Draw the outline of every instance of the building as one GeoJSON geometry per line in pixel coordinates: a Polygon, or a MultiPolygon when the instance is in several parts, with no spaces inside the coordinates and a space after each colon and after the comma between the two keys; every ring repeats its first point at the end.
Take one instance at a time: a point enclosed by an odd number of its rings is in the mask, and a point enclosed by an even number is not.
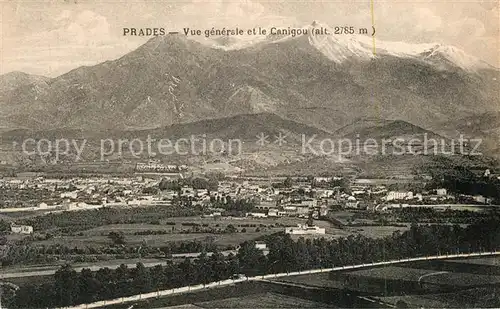
{"type": "Polygon", "coordinates": [[[332,181],[333,178],[331,177],[314,177],[314,181],[317,183],[324,183],[332,181]]]}
{"type": "Polygon", "coordinates": [[[274,201],[262,201],[254,207],[257,209],[264,210],[268,210],[276,207],[276,202],[274,201]]]}
{"type": "Polygon", "coordinates": [[[441,189],[436,189],[436,194],[439,196],[446,196],[447,194],[447,190],[444,188],[439,188],[441,189]]]}
{"type": "Polygon", "coordinates": [[[326,216],[328,214],[328,210],[329,210],[327,206],[326,205],[322,205],[321,207],[320,205],[318,212],[320,217],[321,216],[326,216]]]}
{"type": "Polygon", "coordinates": [[[286,234],[299,235],[321,235],[326,233],[326,232],[325,228],[320,228],[316,226],[312,226],[304,225],[299,224],[297,227],[291,227],[285,228],[285,232],[286,234]]]}
{"type": "Polygon", "coordinates": [[[151,162],[147,163],[137,163],[136,166],[136,171],[141,172],[177,172],[183,168],[176,165],[168,165],[157,162],[151,162]]]}
{"type": "Polygon", "coordinates": [[[246,213],[246,217],[252,217],[265,218],[268,216],[264,213],[258,213],[255,212],[251,213],[246,213]]]}
{"type": "Polygon", "coordinates": [[[405,192],[389,191],[385,199],[387,201],[395,200],[412,199],[413,197],[413,192],[409,191],[410,192],[405,192]]]}
{"type": "Polygon", "coordinates": [[[21,234],[32,234],[33,232],[33,228],[32,226],[24,225],[19,225],[13,224],[12,223],[11,228],[12,233],[21,234]]]}
{"type": "Polygon", "coordinates": [[[76,199],[78,196],[78,192],[76,191],[70,191],[68,192],[62,192],[60,195],[61,198],[67,198],[76,199]]]}
{"type": "Polygon", "coordinates": [[[277,217],[278,215],[278,210],[273,208],[274,209],[269,209],[267,215],[270,217],[277,217]]]}
{"type": "Polygon", "coordinates": [[[353,196],[349,196],[346,203],[346,207],[349,208],[358,208],[359,204],[359,200],[358,202],[357,199],[353,196]]]}
{"type": "Polygon", "coordinates": [[[477,203],[485,204],[489,204],[491,201],[491,199],[489,198],[487,198],[481,195],[476,195],[472,197],[472,200],[477,203]]]}
{"type": "Polygon", "coordinates": [[[266,250],[267,248],[267,246],[265,242],[260,241],[256,241],[255,244],[255,248],[261,250],[266,250]]]}

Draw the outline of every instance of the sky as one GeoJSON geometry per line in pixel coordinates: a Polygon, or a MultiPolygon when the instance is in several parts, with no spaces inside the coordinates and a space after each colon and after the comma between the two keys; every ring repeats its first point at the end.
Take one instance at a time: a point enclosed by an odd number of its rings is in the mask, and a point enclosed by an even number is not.
{"type": "MultiPolygon", "coordinates": [[[[119,57],[143,44],[149,38],[123,36],[123,27],[163,27],[170,31],[181,31],[185,27],[204,29],[215,27],[234,27],[249,28],[257,26],[268,27],[305,26],[315,20],[333,26],[349,26],[372,28],[371,0],[344,1],[332,0],[328,1],[294,0],[239,1],[233,0],[183,1],[135,0],[130,1],[106,0],[0,0],[0,74],[17,71],[54,77],[83,65],[92,65],[119,57]]],[[[499,0],[455,1],[428,1],[373,0],[373,19],[376,30],[376,39],[392,41],[403,41],[413,43],[438,43],[455,46],[495,66],[500,68],[499,0]]]]}

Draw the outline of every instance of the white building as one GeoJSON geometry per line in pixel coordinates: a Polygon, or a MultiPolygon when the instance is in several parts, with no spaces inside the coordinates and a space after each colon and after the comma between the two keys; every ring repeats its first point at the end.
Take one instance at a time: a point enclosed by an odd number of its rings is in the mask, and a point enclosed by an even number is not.
{"type": "Polygon", "coordinates": [[[322,183],[331,181],[332,179],[332,177],[314,177],[314,181],[318,183],[322,183]]]}
{"type": "Polygon", "coordinates": [[[275,209],[272,208],[268,210],[268,214],[266,214],[270,217],[277,217],[278,215],[278,211],[279,210],[275,209]]]}
{"type": "Polygon", "coordinates": [[[396,200],[411,199],[413,198],[413,192],[410,191],[406,192],[389,191],[385,199],[386,199],[386,201],[396,200]]]}
{"type": "Polygon", "coordinates": [[[325,234],[326,232],[325,228],[320,228],[316,226],[312,226],[302,225],[300,224],[296,227],[291,227],[285,228],[285,232],[286,234],[299,235],[312,235],[325,234]]]}
{"type": "Polygon", "coordinates": [[[444,188],[439,188],[441,189],[436,189],[436,194],[439,196],[446,196],[447,194],[447,190],[444,188]]]}
{"type": "Polygon", "coordinates": [[[473,201],[477,202],[478,203],[487,204],[491,202],[491,199],[485,197],[481,195],[476,195],[472,197],[473,201]]]}
{"type": "Polygon", "coordinates": [[[33,232],[33,227],[31,226],[23,225],[19,225],[13,224],[12,223],[11,228],[12,233],[23,234],[32,234],[33,232]]]}
{"type": "Polygon", "coordinates": [[[61,198],[67,198],[76,199],[78,196],[78,192],[76,191],[71,191],[69,192],[62,192],[60,195],[61,198]]]}
{"type": "Polygon", "coordinates": [[[268,216],[264,213],[246,213],[246,216],[249,217],[254,217],[265,218],[268,216]]]}
{"type": "Polygon", "coordinates": [[[148,163],[137,163],[136,166],[136,170],[139,171],[147,171],[162,172],[175,171],[179,168],[175,165],[166,165],[161,163],[155,162],[150,162],[148,163]]]}
{"type": "Polygon", "coordinates": [[[358,208],[359,204],[359,200],[358,202],[357,199],[353,196],[349,196],[346,203],[346,207],[349,208],[358,208]]]}
{"type": "Polygon", "coordinates": [[[255,248],[261,250],[266,250],[267,248],[267,246],[265,242],[257,241],[255,243],[255,248]]]}

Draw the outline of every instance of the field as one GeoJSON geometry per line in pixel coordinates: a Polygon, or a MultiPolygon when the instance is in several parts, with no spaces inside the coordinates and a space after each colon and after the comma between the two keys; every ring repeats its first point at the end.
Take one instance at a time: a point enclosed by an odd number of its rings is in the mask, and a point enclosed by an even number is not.
{"type": "MultiPolygon", "coordinates": [[[[276,284],[272,282],[245,282],[225,287],[210,289],[191,293],[141,301],[134,303],[112,306],[106,308],[128,308],[133,304],[135,309],[144,308],[168,309],[230,308],[327,308],[340,307],[373,308],[374,304],[378,307],[392,307],[403,304],[410,308],[456,308],[473,307],[477,308],[500,307],[500,300],[498,295],[500,291],[499,276],[482,275],[464,272],[448,272],[444,273],[436,272],[434,264],[429,270],[422,263],[417,269],[415,264],[406,263],[396,266],[378,267],[360,270],[338,272],[341,276],[332,276],[326,273],[303,275],[281,278],[274,280],[283,283],[295,283],[295,285],[276,284]],[[365,290],[362,285],[354,290],[344,279],[348,277],[359,279],[361,284],[363,278],[387,278],[387,280],[399,280],[411,282],[417,281],[420,276],[437,273],[437,279],[433,282],[445,285],[454,285],[453,289],[448,291],[437,291],[433,289],[412,289],[413,285],[406,285],[397,290],[398,294],[384,295],[383,285],[379,291],[373,291],[373,286],[365,290]],[[299,286],[315,286],[314,290],[299,286]]],[[[500,261],[500,257],[488,257],[490,258],[471,259],[471,265],[480,261],[488,266],[495,265],[500,261]]],[[[456,260],[444,260],[438,261],[445,264],[468,263],[466,258],[456,260]]],[[[424,281],[428,283],[433,281],[427,281],[434,276],[428,276],[424,281]]],[[[422,261],[431,263],[434,261],[422,261]]]]}
{"type": "Polygon", "coordinates": [[[340,211],[336,211],[330,212],[329,213],[328,215],[333,217],[340,222],[345,225],[347,225],[349,221],[355,220],[356,223],[374,223],[374,220],[364,219],[355,219],[356,213],[352,211],[344,210],[340,211]]]}
{"type": "Polygon", "coordinates": [[[500,304],[500,300],[498,296],[500,292],[500,288],[498,286],[494,287],[482,288],[477,288],[458,291],[460,292],[434,294],[420,295],[394,296],[390,297],[375,297],[375,298],[388,304],[395,305],[398,301],[402,301],[408,304],[412,307],[429,308],[477,308],[498,307],[500,304]]]}
{"type": "MultiPolygon", "coordinates": [[[[201,233],[172,233],[161,235],[125,235],[125,241],[127,245],[138,245],[145,244],[154,247],[160,247],[170,242],[187,241],[204,241],[208,238],[212,239],[214,243],[222,248],[229,246],[236,246],[243,242],[255,239],[259,237],[273,233],[282,231],[284,229],[270,229],[260,232],[245,232],[221,234],[201,233]]],[[[83,236],[65,236],[55,237],[51,239],[33,242],[38,245],[64,245],[70,247],[96,247],[109,245],[113,242],[106,236],[96,235],[85,235],[83,236]]]]}
{"type": "Polygon", "coordinates": [[[403,232],[409,229],[409,227],[384,226],[361,226],[359,227],[351,227],[345,228],[352,234],[360,234],[366,237],[371,238],[381,238],[391,236],[395,231],[399,231],[403,232]]]}
{"type": "Polygon", "coordinates": [[[415,268],[390,266],[390,267],[375,268],[351,272],[347,275],[352,278],[355,277],[362,277],[370,279],[379,279],[388,281],[393,280],[398,280],[415,282],[419,282],[425,284],[442,285],[458,287],[479,286],[477,285],[500,284],[500,276],[473,274],[462,272],[456,272],[438,271],[430,269],[417,269],[415,268]]]}
{"type": "Polygon", "coordinates": [[[190,293],[140,301],[133,303],[107,306],[101,309],[122,309],[129,308],[133,305],[135,309],[155,308],[156,309],[195,309],[204,308],[208,309],[217,308],[339,308],[338,293],[331,293],[331,291],[324,291],[314,292],[320,294],[312,294],[304,292],[299,289],[290,289],[286,287],[266,282],[243,282],[237,284],[224,287],[209,289],[190,293]]]}
{"type": "MultiPolygon", "coordinates": [[[[295,226],[299,224],[304,224],[307,220],[300,218],[290,218],[286,217],[280,218],[205,218],[198,216],[194,217],[178,217],[161,220],[159,224],[109,224],[82,231],[75,235],[68,235],[56,236],[50,239],[34,241],[38,245],[65,245],[69,247],[96,247],[109,245],[112,243],[108,236],[109,232],[122,232],[125,236],[126,245],[140,245],[145,243],[149,246],[161,246],[168,242],[189,241],[197,240],[204,241],[209,238],[221,248],[238,245],[245,241],[253,240],[262,236],[284,231],[284,226],[295,226]],[[238,232],[232,233],[215,232],[222,231],[229,225],[234,226],[238,232]]],[[[350,232],[334,229],[329,222],[316,220],[314,224],[326,228],[328,233],[338,236],[347,236],[350,232]]]]}
{"type": "MultiPolygon", "coordinates": [[[[121,264],[135,264],[139,262],[146,264],[151,264],[162,263],[166,260],[156,259],[134,258],[136,259],[117,259],[113,260],[105,261],[82,263],[76,263],[72,264],[73,268],[78,269],[83,268],[87,268],[94,267],[92,268],[115,267],[121,264]]],[[[22,266],[13,266],[2,268],[0,270],[0,278],[3,274],[10,273],[24,273],[39,272],[51,270],[57,270],[61,266],[65,264],[64,262],[59,263],[61,264],[51,265],[22,266]]],[[[11,281],[12,277],[8,279],[11,281]]]]}
{"type": "Polygon", "coordinates": [[[339,281],[333,280],[330,278],[328,273],[321,273],[317,274],[313,274],[294,276],[279,278],[274,281],[293,283],[291,284],[298,284],[317,287],[338,288],[343,288],[343,283],[339,281]]]}
{"type": "Polygon", "coordinates": [[[189,309],[201,309],[203,308],[192,304],[187,304],[185,305],[172,306],[168,307],[156,308],[157,309],[189,309]]]}
{"type": "Polygon", "coordinates": [[[353,292],[359,292],[375,300],[394,306],[399,302],[403,302],[412,307],[434,308],[495,307],[500,306],[500,257],[486,257],[481,258],[428,261],[400,264],[393,266],[379,267],[360,270],[340,272],[330,274],[326,273],[288,277],[275,279],[280,282],[335,289],[347,289],[353,292]],[[403,285],[403,281],[408,283],[403,285]]]}
{"type": "Polygon", "coordinates": [[[307,300],[295,297],[274,293],[264,293],[260,294],[255,294],[247,296],[230,298],[194,304],[200,307],[212,309],[213,308],[334,308],[333,306],[326,304],[307,300]]]}
{"type": "MultiPolygon", "coordinates": [[[[486,265],[495,266],[499,268],[500,268],[500,258],[496,257],[498,258],[479,258],[467,259],[465,262],[468,264],[481,265],[486,265]]],[[[463,263],[465,261],[463,260],[447,260],[447,262],[459,263],[463,263]]]]}

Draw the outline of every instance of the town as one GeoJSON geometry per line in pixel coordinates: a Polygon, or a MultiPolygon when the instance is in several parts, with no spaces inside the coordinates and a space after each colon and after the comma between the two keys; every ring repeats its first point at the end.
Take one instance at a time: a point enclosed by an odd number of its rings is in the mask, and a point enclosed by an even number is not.
{"type": "MultiPolygon", "coordinates": [[[[102,209],[146,209],[150,207],[174,210],[181,209],[195,212],[200,217],[229,222],[283,218],[295,218],[294,228],[283,229],[289,234],[325,234],[325,229],[307,225],[299,219],[327,220],[332,224],[342,224],[335,213],[349,213],[354,217],[387,217],[387,213],[401,212],[408,209],[429,209],[434,212],[461,211],[481,213],[499,202],[492,197],[479,194],[460,194],[432,184],[430,176],[404,182],[387,179],[354,179],[340,176],[296,177],[265,177],[213,174],[193,176],[189,174],[187,166],[168,165],[156,162],[136,163],[136,174],[124,177],[106,175],[91,177],[52,178],[35,173],[25,173],[16,177],[3,177],[0,182],[2,192],[0,214],[22,219],[10,219],[13,234],[30,234],[43,232],[32,227],[18,224],[27,221],[25,217],[102,209]]],[[[486,169],[481,177],[497,181],[498,177],[486,169]]]]}
{"type": "MultiPolygon", "coordinates": [[[[466,233],[455,230],[462,226],[474,230],[473,222],[480,222],[497,216],[498,194],[490,188],[498,188],[499,175],[488,169],[476,173],[483,186],[456,190],[457,183],[434,179],[428,175],[409,178],[363,178],[344,175],[300,176],[262,176],[214,172],[198,173],[190,166],[148,161],[136,163],[134,173],[119,175],[114,174],[68,175],[61,176],[38,172],[20,172],[15,175],[5,175],[0,180],[0,220],[2,263],[0,274],[5,281],[3,301],[17,306],[30,304],[21,300],[29,278],[47,278],[62,271],[114,269],[137,265],[148,268],[187,263],[201,263],[204,257],[224,260],[228,267],[237,260],[240,266],[225,270],[228,277],[239,280],[253,274],[266,273],[271,269],[290,272],[298,266],[274,266],[276,256],[300,244],[320,246],[326,241],[333,246],[340,246],[346,241],[353,246],[382,242],[392,246],[393,242],[415,237],[415,233],[425,233],[425,229],[434,229],[437,237],[441,233],[466,233]],[[258,263],[250,270],[247,263],[258,263]],[[283,247],[278,243],[293,241],[283,247]],[[260,258],[245,255],[260,254],[260,258]],[[250,262],[254,258],[262,260],[250,262]]],[[[346,249],[315,263],[323,267],[337,263],[348,253],[346,249]]],[[[157,286],[170,287],[189,283],[192,279],[183,279],[177,283],[169,281],[157,286]]],[[[71,305],[75,301],[47,299],[41,303],[71,305]]],[[[472,252],[478,243],[459,245],[465,252],[472,252]]],[[[431,255],[436,250],[451,250],[448,243],[442,249],[434,248],[426,252],[431,255]]],[[[147,285],[140,290],[149,291],[147,285]]]]}

